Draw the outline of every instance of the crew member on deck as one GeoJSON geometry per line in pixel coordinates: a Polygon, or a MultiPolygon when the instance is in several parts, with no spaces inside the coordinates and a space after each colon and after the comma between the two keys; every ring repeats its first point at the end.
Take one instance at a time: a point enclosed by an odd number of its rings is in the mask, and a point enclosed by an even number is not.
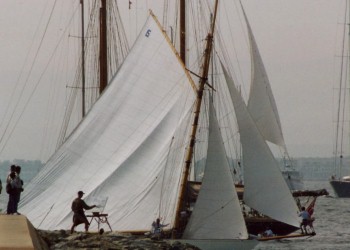
{"type": "Polygon", "coordinates": [[[300,217],[302,218],[302,221],[300,225],[300,228],[302,232],[302,234],[307,234],[307,230],[306,227],[309,226],[312,230],[313,234],[314,233],[314,229],[312,224],[313,220],[310,215],[308,211],[305,210],[305,207],[302,207],[299,216],[300,217]]]}

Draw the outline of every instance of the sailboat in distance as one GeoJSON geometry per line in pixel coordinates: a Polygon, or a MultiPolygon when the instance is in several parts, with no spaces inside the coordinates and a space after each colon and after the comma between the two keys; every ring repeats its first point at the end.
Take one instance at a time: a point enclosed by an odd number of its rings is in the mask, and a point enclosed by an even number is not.
{"type": "MultiPolygon", "coordinates": [[[[78,190],[84,190],[87,203],[92,203],[96,198],[109,197],[104,209],[109,215],[109,223],[115,232],[144,233],[149,231],[153,221],[157,218],[162,218],[162,224],[168,225],[163,229],[175,238],[182,238],[204,249],[253,249],[257,242],[249,239],[232,178],[229,174],[228,166],[213,107],[209,104],[210,124],[208,154],[202,189],[198,201],[193,208],[188,207],[186,200],[188,179],[200,110],[206,105],[202,100],[208,99],[207,82],[218,1],[216,1],[213,20],[209,33],[199,83],[195,82],[185,68],[170,41],[152,13],[143,27],[129,54],[103,93],[75,130],[49,160],[42,170],[27,186],[22,199],[21,210],[37,228],[52,230],[70,228],[72,216],[70,208],[71,202],[78,190]],[[216,167],[217,161],[221,166],[216,167]]],[[[97,229],[93,224],[91,229],[97,229]]]]}
{"type": "Polygon", "coordinates": [[[350,176],[345,174],[344,150],[346,139],[343,138],[349,138],[349,131],[344,132],[349,126],[345,124],[348,122],[348,118],[346,117],[349,112],[349,98],[348,94],[349,82],[349,43],[350,39],[349,28],[349,20],[350,14],[349,5],[350,5],[349,1],[345,1],[345,10],[344,23],[342,43],[342,47],[341,49],[342,53],[340,57],[340,72],[339,84],[337,88],[340,91],[337,95],[337,105],[335,129],[335,133],[334,140],[335,138],[334,149],[334,172],[330,180],[330,184],[334,191],[336,195],[341,198],[350,198],[350,176]]]}

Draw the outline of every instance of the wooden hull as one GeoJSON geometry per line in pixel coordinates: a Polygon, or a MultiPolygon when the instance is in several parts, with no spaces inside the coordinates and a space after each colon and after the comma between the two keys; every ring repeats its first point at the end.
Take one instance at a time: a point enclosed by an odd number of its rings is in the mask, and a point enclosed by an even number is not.
{"type": "Polygon", "coordinates": [[[300,230],[300,228],[289,225],[279,221],[274,220],[268,217],[245,217],[245,220],[247,228],[249,234],[257,235],[262,232],[263,232],[269,227],[275,235],[287,235],[294,232],[298,230],[300,230]]]}
{"type": "MultiPolygon", "coordinates": [[[[294,232],[300,229],[300,228],[289,225],[282,222],[277,221],[268,217],[257,214],[257,216],[245,216],[245,220],[249,234],[256,235],[266,230],[267,226],[272,230],[274,234],[281,235],[286,235],[294,232]]],[[[307,200],[312,201],[311,197],[315,199],[320,196],[328,195],[327,189],[321,189],[319,190],[301,190],[292,192],[294,198],[301,199],[306,196],[307,200]]],[[[199,182],[190,182],[189,191],[191,195],[191,202],[195,202],[200,189],[201,183],[199,182]]],[[[235,188],[239,199],[243,201],[244,191],[244,185],[240,184],[236,184],[235,188]]],[[[349,188],[350,191],[350,185],[349,188]]],[[[307,205],[304,206],[307,207],[307,205]]]]}
{"type": "Polygon", "coordinates": [[[349,181],[335,180],[331,180],[330,183],[336,195],[341,198],[350,198],[350,183],[349,181]]]}
{"type": "Polygon", "coordinates": [[[274,240],[293,238],[308,237],[312,237],[316,235],[316,233],[312,233],[308,234],[295,234],[280,236],[276,236],[266,237],[258,238],[258,241],[267,241],[274,240]]]}

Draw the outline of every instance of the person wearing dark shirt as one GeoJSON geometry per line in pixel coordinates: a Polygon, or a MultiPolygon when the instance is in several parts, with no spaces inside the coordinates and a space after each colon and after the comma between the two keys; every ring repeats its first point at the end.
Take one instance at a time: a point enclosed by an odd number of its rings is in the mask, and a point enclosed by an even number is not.
{"type": "Polygon", "coordinates": [[[18,187],[14,190],[15,200],[15,213],[19,215],[21,214],[17,211],[18,209],[18,204],[20,200],[21,192],[23,192],[24,191],[23,186],[23,180],[20,178],[21,168],[20,166],[16,166],[15,168],[16,178],[15,177],[16,187],[18,187]]]}
{"type": "Polygon", "coordinates": [[[15,172],[11,172],[7,180],[7,186],[6,188],[9,195],[9,198],[7,206],[7,214],[16,214],[16,193],[15,193],[17,189],[16,174],[15,172]]]}
{"type": "Polygon", "coordinates": [[[88,206],[82,198],[82,197],[84,194],[83,190],[78,192],[78,196],[77,198],[73,200],[71,207],[72,211],[74,212],[73,219],[73,224],[71,228],[71,233],[73,233],[76,226],[77,226],[83,223],[85,224],[85,230],[87,233],[90,224],[86,218],[84,210],[88,210],[93,208],[97,206],[96,205],[88,206]]]}

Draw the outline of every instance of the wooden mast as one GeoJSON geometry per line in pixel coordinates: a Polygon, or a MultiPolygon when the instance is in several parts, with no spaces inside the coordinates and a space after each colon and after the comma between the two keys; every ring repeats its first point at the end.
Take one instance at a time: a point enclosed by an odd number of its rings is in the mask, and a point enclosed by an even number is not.
{"type": "Polygon", "coordinates": [[[201,77],[199,83],[199,87],[197,93],[196,103],[195,110],[195,114],[190,137],[190,143],[187,149],[186,158],[183,176],[181,182],[180,190],[180,194],[176,211],[175,220],[175,226],[173,232],[173,238],[177,238],[178,235],[175,235],[179,232],[182,233],[183,228],[182,226],[180,213],[185,209],[186,201],[186,195],[187,183],[188,177],[193,155],[196,136],[199,120],[199,116],[201,109],[204,87],[206,83],[208,78],[208,74],[210,63],[213,39],[216,17],[217,16],[218,0],[215,0],[214,15],[211,25],[211,28],[206,40],[206,47],[204,53],[204,61],[203,61],[201,77]]]}
{"type": "Polygon", "coordinates": [[[80,0],[81,8],[81,25],[82,23],[81,32],[81,37],[82,55],[82,94],[82,117],[85,117],[85,44],[84,46],[85,41],[84,34],[84,0],[80,0]]]}
{"type": "Polygon", "coordinates": [[[185,66],[186,64],[186,5],[185,1],[187,0],[180,0],[180,57],[185,66]]]}
{"type": "Polygon", "coordinates": [[[107,29],[106,12],[107,14],[106,5],[106,0],[101,0],[100,17],[100,90],[99,88],[100,94],[101,94],[106,87],[108,82],[107,59],[107,29]]]}

